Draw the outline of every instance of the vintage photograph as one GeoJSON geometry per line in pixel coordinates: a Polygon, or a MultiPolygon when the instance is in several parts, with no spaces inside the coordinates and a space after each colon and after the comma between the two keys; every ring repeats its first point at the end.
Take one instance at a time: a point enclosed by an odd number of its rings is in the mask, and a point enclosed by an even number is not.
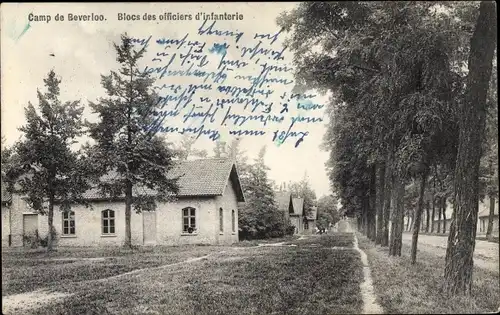
{"type": "Polygon", "coordinates": [[[125,314],[206,315],[247,314],[272,315],[367,314],[480,314],[500,312],[497,56],[497,7],[494,1],[372,1],[266,2],[90,3],[1,3],[1,215],[2,315],[125,314]]]}

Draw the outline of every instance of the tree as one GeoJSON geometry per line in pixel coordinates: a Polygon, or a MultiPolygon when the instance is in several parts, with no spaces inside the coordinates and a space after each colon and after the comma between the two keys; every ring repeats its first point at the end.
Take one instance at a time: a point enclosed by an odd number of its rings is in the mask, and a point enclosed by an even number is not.
{"type": "Polygon", "coordinates": [[[71,146],[77,137],[82,134],[83,123],[82,119],[83,107],[76,101],[61,102],[59,98],[61,80],[57,78],[55,73],[52,69],[44,81],[47,92],[43,93],[37,90],[38,100],[38,111],[30,102],[25,110],[26,124],[18,129],[23,133],[23,139],[15,145],[15,152],[17,156],[17,163],[19,192],[26,196],[26,200],[32,209],[48,216],[48,232],[47,251],[53,250],[54,230],[53,223],[54,207],[56,203],[60,203],[60,210],[69,211],[72,203],[76,202],[81,199],[81,195],[88,187],[85,177],[82,161],[77,153],[71,150],[71,146]]]}
{"type": "MultiPolygon", "coordinates": [[[[403,227],[398,227],[403,217],[403,196],[395,196],[396,191],[404,194],[405,183],[411,179],[418,179],[422,185],[427,179],[423,180],[436,156],[453,155],[453,141],[448,145],[440,145],[439,139],[452,139],[456,117],[453,112],[454,98],[460,91],[461,77],[457,74],[456,65],[460,65],[463,50],[460,46],[467,32],[462,32],[463,19],[456,19],[457,15],[467,11],[459,5],[451,6],[449,14],[438,14],[434,3],[424,2],[405,3],[401,2],[309,2],[300,4],[297,9],[279,18],[279,24],[292,35],[287,45],[294,53],[294,62],[297,67],[295,75],[299,90],[312,88],[332,91],[334,96],[327,112],[333,121],[325,136],[326,148],[332,152],[328,164],[332,184],[346,202],[348,213],[358,215],[369,238],[374,239],[375,203],[377,192],[390,195],[394,200],[392,229],[397,233],[391,233],[391,244],[399,244],[403,227]],[[391,190],[376,188],[374,168],[381,164],[391,170],[391,190]],[[311,46],[320,47],[315,52],[311,52],[311,46]]],[[[417,207],[416,214],[421,215],[422,207],[417,207]]],[[[379,211],[379,215],[386,221],[386,216],[379,211]]],[[[397,256],[401,246],[395,246],[397,256]]],[[[379,200],[388,200],[380,195],[379,200]]]]}
{"type": "Polygon", "coordinates": [[[194,148],[193,147],[197,139],[195,137],[188,135],[183,135],[176,149],[174,150],[176,154],[180,160],[187,160],[189,156],[195,156],[203,158],[207,157],[208,154],[207,154],[206,150],[201,150],[194,148]]]}
{"type": "Polygon", "coordinates": [[[385,165],[386,164],[382,163],[378,165],[378,170],[377,179],[378,181],[377,185],[379,189],[379,193],[377,195],[377,215],[376,213],[377,219],[376,244],[383,244],[384,232],[384,199],[386,184],[385,186],[386,169],[385,165]]]}
{"type": "Polygon", "coordinates": [[[318,199],[317,206],[317,217],[318,215],[317,224],[318,229],[327,228],[331,225],[329,224],[334,224],[340,220],[340,216],[337,209],[336,200],[332,195],[322,196],[322,197],[318,199]]]}
{"type": "Polygon", "coordinates": [[[484,128],[486,121],[486,104],[488,88],[492,70],[492,63],[496,42],[496,4],[492,2],[482,1],[479,8],[479,16],[476,23],[475,29],[470,41],[470,49],[468,66],[469,72],[467,79],[467,84],[465,102],[461,109],[460,130],[458,152],[454,180],[454,207],[448,240],[445,262],[444,286],[447,292],[451,294],[463,293],[470,294],[472,286],[473,256],[475,244],[477,217],[479,197],[479,169],[481,154],[481,139],[484,133],[484,128]]]}
{"type": "Polygon", "coordinates": [[[267,176],[268,167],[265,164],[264,160],[266,149],[265,145],[259,152],[258,156],[253,165],[249,166],[246,184],[243,188],[247,201],[241,210],[239,216],[239,225],[242,238],[263,238],[283,236],[286,228],[286,222],[276,203],[274,193],[267,176]]]}
{"type": "Polygon", "coordinates": [[[214,157],[217,158],[223,158],[227,156],[227,153],[226,142],[219,140],[218,139],[215,143],[214,152],[214,157]]]}
{"type": "Polygon", "coordinates": [[[499,185],[498,178],[498,109],[497,86],[497,71],[496,56],[493,63],[492,76],[489,87],[487,104],[488,106],[488,113],[486,127],[486,139],[485,147],[486,153],[484,154],[481,162],[487,165],[486,172],[485,194],[489,199],[489,209],[488,222],[486,236],[489,240],[492,238],[495,204],[495,199],[498,198],[499,185]]]}
{"type": "Polygon", "coordinates": [[[157,201],[167,201],[171,195],[178,192],[177,178],[167,175],[173,166],[174,153],[156,133],[152,128],[146,128],[154,122],[158,108],[158,96],[150,92],[154,80],[146,73],[139,70],[139,62],[145,52],[145,48],[135,50],[130,37],[125,34],[121,36],[121,45],[113,44],[117,54],[117,60],[121,67],[118,72],[112,71],[108,76],[102,76],[101,82],[109,97],[99,99],[96,103],[90,102],[90,106],[99,118],[98,122],[88,124],[91,137],[95,140],[96,145],[87,147],[88,157],[100,162],[96,166],[94,180],[103,195],[114,197],[125,197],[125,247],[131,247],[131,211],[132,207],[138,212],[155,210],[157,201]],[[106,174],[106,180],[101,179],[106,174]]]}

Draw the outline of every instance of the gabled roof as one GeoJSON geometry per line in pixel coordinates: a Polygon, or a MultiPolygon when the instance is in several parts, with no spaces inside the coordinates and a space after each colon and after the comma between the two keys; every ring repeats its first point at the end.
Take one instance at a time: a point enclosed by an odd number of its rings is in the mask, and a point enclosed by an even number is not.
{"type": "Polygon", "coordinates": [[[303,201],[305,201],[301,198],[293,198],[292,200],[294,213],[290,215],[303,215],[303,201]]]}
{"type": "Polygon", "coordinates": [[[291,194],[290,192],[282,191],[276,191],[275,193],[275,197],[277,204],[279,210],[284,212],[288,212],[290,207],[290,203],[292,202],[291,194]]]}
{"type": "MultiPolygon", "coordinates": [[[[230,159],[200,159],[198,160],[176,161],[173,168],[169,173],[172,178],[179,177],[179,191],[176,197],[217,196],[222,196],[225,190],[229,179],[232,184],[239,202],[244,202],[245,200],[236,168],[235,164],[230,159]]],[[[84,193],[83,197],[86,199],[104,199],[96,187],[84,193]]],[[[134,194],[155,195],[155,191],[145,187],[134,187],[134,194]]],[[[100,179],[104,181],[116,178],[117,173],[109,173],[100,179]]]]}

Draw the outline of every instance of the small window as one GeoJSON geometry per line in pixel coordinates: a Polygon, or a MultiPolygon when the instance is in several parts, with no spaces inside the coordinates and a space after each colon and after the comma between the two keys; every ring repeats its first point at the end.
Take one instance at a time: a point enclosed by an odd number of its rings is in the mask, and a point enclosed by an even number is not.
{"type": "Polygon", "coordinates": [[[183,219],[183,233],[190,233],[190,234],[196,231],[196,218],[195,213],[196,215],[196,209],[191,207],[187,207],[187,208],[182,209],[183,219]]]}
{"type": "Polygon", "coordinates": [[[105,235],[115,234],[115,211],[107,209],[107,210],[102,211],[102,234],[105,235]]]}
{"type": "Polygon", "coordinates": [[[232,226],[232,231],[233,233],[236,232],[236,225],[235,210],[232,210],[231,216],[232,226]]]}
{"type": "Polygon", "coordinates": [[[66,211],[68,212],[63,212],[62,217],[62,229],[63,235],[75,235],[75,213],[72,211],[66,211]]]}
{"type": "Polygon", "coordinates": [[[309,229],[309,225],[307,219],[304,221],[304,229],[307,230],[309,229]]]}
{"type": "Polygon", "coordinates": [[[223,232],[224,231],[223,222],[223,208],[220,208],[219,211],[219,218],[220,232],[223,232]]]}

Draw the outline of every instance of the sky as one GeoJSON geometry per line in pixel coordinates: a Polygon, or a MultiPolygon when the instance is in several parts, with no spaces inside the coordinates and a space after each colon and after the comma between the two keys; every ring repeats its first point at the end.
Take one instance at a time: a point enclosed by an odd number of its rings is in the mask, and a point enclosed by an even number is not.
{"type": "MultiPolygon", "coordinates": [[[[126,32],[134,38],[144,39],[153,36],[147,47],[148,53],[144,66],[152,68],[165,64],[165,60],[154,63],[151,58],[159,51],[167,52],[171,55],[180,52],[171,47],[165,50],[154,42],[156,38],[181,39],[186,33],[191,41],[199,40],[206,43],[205,51],[213,45],[224,42],[227,46],[225,60],[240,60],[238,45],[250,48],[260,39],[254,39],[254,34],[276,34],[279,30],[274,20],[282,11],[293,9],[297,3],[181,3],[59,4],[2,4],[1,19],[1,102],[1,133],[9,146],[22,136],[17,129],[25,123],[24,108],[29,102],[37,104],[37,89],[43,89],[43,80],[52,68],[61,79],[61,100],[80,100],[85,107],[84,117],[90,120],[95,119],[87,103],[106,95],[100,83],[100,76],[118,67],[112,43],[118,42],[122,33],[126,32]],[[216,21],[217,29],[245,33],[237,43],[234,36],[210,36],[197,33],[203,21],[195,20],[196,13],[212,13],[242,14],[244,19],[233,21],[216,21]],[[118,21],[118,13],[132,15],[155,14],[158,18],[154,21],[118,21]],[[102,14],[106,21],[68,21],[68,14],[82,15],[91,14],[102,14]],[[193,20],[160,21],[159,16],[168,13],[192,14],[193,20]],[[29,13],[33,14],[41,21],[28,21],[29,13]],[[64,16],[66,21],[55,21],[57,14],[64,16]],[[52,19],[47,22],[47,15],[52,19]]],[[[318,197],[330,193],[330,185],[324,168],[329,154],[319,148],[328,122],[321,109],[314,111],[300,111],[291,103],[286,124],[261,126],[256,122],[247,123],[244,127],[249,130],[263,130],[267,132],[266,136],[243,136],[241,144],[250,160],[254,159],[262,146],[266,145],[267,150],[265,160],[270,169],[268,177],[278,183],[301,180],[306,173],[318,197]],[[294,147],[296,138],[289,138],[281,145],[271,140],[274,130],[285,130],[293,117],[300,117],[305,115],[323,118],[322,122],[294,124],[296,131],[309,132],[298,147],[294,147]]],[[[272,113],[279,114],[279,96],[291,91],[290,85],[270,83],[269,87],[274,93],[267,101],[275,103],[272,113]]],[[[157,84],[200,84],[198,78],[177,76],[159,79],[157,84]]],[[[254,57],[247,67],[233,70],[232,74],[257,76],[262,69],[254,57]]],[[[201,136],[194,146],[199,149],[206,149],[211,155],[215,143],[207,137],[201,136]]],[[[270,38],[262,38],[263,46],[279,52],[285,34],[280,34],[275,43],[270,44],[270,38]]],[[[209,63],[206,71],[215,70],[222,53],[206,53],[209,63]]],[[[226,127],[217,123],[209,127],[219,131],[222,139],[229,142],[231,138],[226,127]]],[[[280,64],[291,66],[292,55],[285,50],[285,60],[280,64]]],[[[219,97],[214,91],[200,92],[200,97],[219,97]]],[[[321,96],[313,100],[314,104],[326,105],[327,98],[321,96]]],[[[184,127],[179,116],[171,119],[171,125],[184,127]]],[[[228,106],[218,109],[217,116],[219,121],[223,118],[228,106]]],[[[236,86],[242,82],[230,77],[224,84],[236,86]]],[[[174,142],[180,140],[180,135],[167,133],[168,139],[174,142]]],[[[274,78],[281,79],[292,74],[275,72],[274,78]]],[[[243,114],[243,110],[232,105],[231,113],[243,114]]]]}

